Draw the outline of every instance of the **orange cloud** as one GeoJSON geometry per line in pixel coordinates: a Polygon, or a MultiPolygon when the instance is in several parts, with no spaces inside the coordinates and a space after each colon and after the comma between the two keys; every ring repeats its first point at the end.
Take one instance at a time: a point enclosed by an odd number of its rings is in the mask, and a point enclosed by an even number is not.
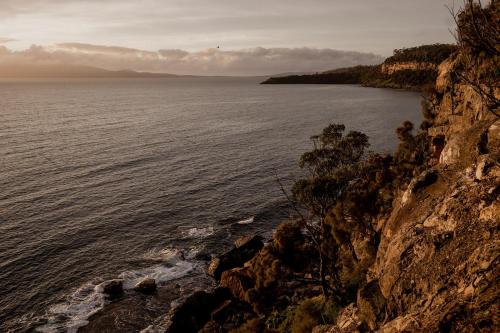
{"type": "Polygon", "coordinates": [[[265,75],[291,71],[312,72],[363,64],[376,64],[382,61],[381,57],[373,54],[329,49],[301,48],[264,48],[260,47],[247,49],[234,50],[209,49],[193,52],[174,49],[168,50],[151,51],[115,46],[96,45],[79,43],[61,43],[50,46],[33,45],[28,49],[20,51],[13,51],[6,48],[0,49],[0,64],[12,63],[19,64],[58,64],[92,66],[112,70],[128,70],[200,75],[265,75]]]}
{"type": "Polygon", "coordinates": [[[4,37],[0,37],[0,44],[4,44],[6,43],[18,41],[15,39],[4,37]]]}

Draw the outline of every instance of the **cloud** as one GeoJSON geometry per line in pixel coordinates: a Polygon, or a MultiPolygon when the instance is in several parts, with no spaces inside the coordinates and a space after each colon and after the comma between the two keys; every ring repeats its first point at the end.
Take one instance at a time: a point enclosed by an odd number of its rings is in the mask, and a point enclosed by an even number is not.
{"type": "Polygon", "coordinates": [[[190,52],[177,49],[168,49],[156,51],[151,51],[115,46],[98,45],[79,43],[60,43],[54,45],[46,46],[34,45],[25,50],[17,51],[10,50],[5,47],[0,47],[0,64],[56,64],[93,66],[110,70],[121,70],[126,69],[140,71],[160,72],[176,74],[207,75],[267,75],[275,73],[296,71],[303,72],[313,72],[362,64],[379,64],[383,59],[379,56],[369,53],[310,48],[264,48],[260,47],[236,50],[208,49],[190,52]]]}
{"type": "Polygon", "coordinates": [[[0,37],[0,44],[5,44],[11,42],[13,42],[18,41],[16,39],[4,37],[0,37]]]}
{"type": "Polygon", "coordinates": [[[453,0],[274,0],[167,0],[0,0],[0,17],[2,24],[2,34],[20,40],[14,46],[27,48],[32,44],[44,45],[73,41],[104,45],[115,44],[146,50],[156,50],[162,48],[182,49],[191,51],[220,46],[232,50],[259,46],[296,48],[304,46],[373,52],[389,56],[395,48],[438,42],[452,42],[453,38],[448,30],[454,23],[444,5],[452,4],[453,0]]]}

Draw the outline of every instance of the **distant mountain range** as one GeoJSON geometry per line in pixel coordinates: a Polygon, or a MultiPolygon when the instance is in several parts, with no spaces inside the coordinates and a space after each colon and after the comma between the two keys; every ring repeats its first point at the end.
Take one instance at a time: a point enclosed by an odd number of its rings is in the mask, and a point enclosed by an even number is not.
{"type": "Polygon", "coordinates": [[[125,70],[113,71],[89,66],[73,65],[49,64],[0,64],[0,77],[7,78],[156,78],[183,77],[178,75],[163,73],[140,72],[129,70],[125,70]]]}

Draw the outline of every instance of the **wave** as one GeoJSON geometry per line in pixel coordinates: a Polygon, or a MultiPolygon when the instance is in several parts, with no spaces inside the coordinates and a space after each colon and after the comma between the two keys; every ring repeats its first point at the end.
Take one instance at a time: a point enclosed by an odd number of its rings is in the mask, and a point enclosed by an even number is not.
{"type": "Polygon", "coordinates": [[[174,280],[182,277],[190,273],[195,267],[195,263],[190,262],[186,261],[179,261],[173,266],[159,265],[141,270],[133,271],[127,271],[120,274],[119,277],[123,279],[124,281],[123,285],[124,289],[132,289],[137,283],[145,278],[153,278],[158,285],[160,285],[168,281],[174,280]]]}
{"type": "MultiPolygon", "coordinates": [[[[52,306],[48,309],[46,317],[47,324],[36,328],[36,331],[49,333],[60,332],[76,333],[80,327],[87,325],[89,317],[96,313],[105,307],[107,301],[103,289],[103,285],[106,281],[99,279],[92,282],[88,282],[80,287],[74,292],[68,296],[66,301],[52,306]]],[[[199,268],[199,263],[193,260],[198,252],[199,248],[193,248],[187,251],[182,251],[178,249],[168,247],[163,249],[153,248],[142,257],[147,260],[158,260],[162,263],[147,268],[122,272],[118,277],[123,279],[123,289],[130,290],[140,281],[146,278],[153,278],[158,285],[166,284],[166,282],[182,278],[199,268]]]]}
{"type": "Polygon", "coordinates": [[[88,322],[88,318],[103,308],[105,304],[105,296],[102,292],[101,284],[89,282],[79,288],[70,296],[66,302],[55,305],[49,308],[48,313],[47,324],[37,328],[36,331],[43,332],[61,332],[76,333],[79,327],[85,326],[88,322]]]}
{"type": "Polygon", "coordinates": [[[184,238],[201,238],[199,237],[205,238],[213,235],[215,232],[214,226],[209,226],[205,227],[199,228],[194,227],[187,230],[183,232],[184,238]]]}
{"type": "Polygon", "coordinates": [[[251,217],[237,222],[237,224],[243,225],[250,224],[254,222],[254,218],[253,216],[251,217]]]}
{"type": "Polygon", "coordinates": [[[178,257],[184,255],[182,251],[178,249],[170,247],[164,248],[159,248],[155,247],[147,251],[141,258],[141,259],[151,261],[168,261],[173,260],[178,257]]]}

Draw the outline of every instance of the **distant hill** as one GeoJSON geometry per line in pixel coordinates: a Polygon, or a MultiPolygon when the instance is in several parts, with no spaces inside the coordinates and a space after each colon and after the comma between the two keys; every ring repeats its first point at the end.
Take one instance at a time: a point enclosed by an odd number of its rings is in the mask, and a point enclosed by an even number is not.
{"type": "Polygon", "coordinates": [[[360,84],[364,81],[366,76],[380,72],[379,66],[354,66],[356,67],[342,68],[319,73],[313,74],[272,77],[262,83],[264,84],[360,84]]]}
{"type": "Polygon", "coordinates": [[[270,75],[272,77],[283,77],[292,76],[305,75],[309,75],[316,74],[313,72],[284,72],[286,73],[281,73],[270,75]]]}
{"type": "Polygon", "coordinates": [[[264,84],[359,84],[372,87],[400,88],[404,89],[417,90],[430,83],[435,82],[437,75],[437,66],[444,60],[449,57],[451,53],[455,51],[456,46],[445,44],[433,44],[410,48],[398,49],[394,51],[394,55],[386,59],[383,64],[372,66],[358,66],[346,68],[342,68],[309,75],[296,75],[276,77],[272,77],[261,83],[264,84]]]}
{"type": "Polygon", "coordinates": [[[151,78],[174,77],[178,77],[177,75],[164,73],[139,72],[128,70],[113,71],[89,66],[50,64],[0,64],[0,77],[7,78],[151,78]]]}

